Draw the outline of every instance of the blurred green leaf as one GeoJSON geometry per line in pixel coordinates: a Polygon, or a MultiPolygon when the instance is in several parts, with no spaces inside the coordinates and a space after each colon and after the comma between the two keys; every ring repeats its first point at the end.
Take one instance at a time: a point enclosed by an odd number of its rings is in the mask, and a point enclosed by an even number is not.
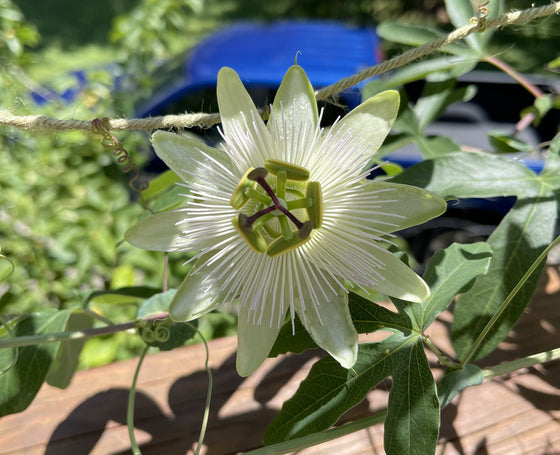
{"type": "MultiPolygon", "coordinates": [[[[482,16],[481,12],[474,10],[473,3],[469,0],[445,0],[447,14],[456,28],[459,28],[469,24],[472,18],[478,18],[482,16]]],[[[492,29],[479,33],[474,33],[465,38],[468,45],[481,57],[485,56],[487,52],[486,46],[493,33],[492,29]]],[[[495,18],[500,15],[503,9],[503,0],[489,0],[485,7],[488,11],[487,20],[495,18]]]]}
{"type": "Polygon", "coordinates": [[[500,153],[512,153],[527,152],[531,150],[531,145],[521,141],[512,136],[507,133],[496,131],[488,132],[489,141],[495,152],[500,153]]]}
{"type": "Polygon", "coordinates": [[[427,159],[440,157],[449,154],[454,153],[460,150],[460,146],[451,139],[443,136],[434,136],[430,137],[418,136],[413,139],[420,151],[423,157],[427,159]]]}
{"type": "Polygon", "coordinates": [[[12,261],[11,261],[6,257],[4,255],[0,254],[0,281],[2,281],[9,277],[13,272],[15,268],[15,267],[12,261]]]}
{"type": "Polygon", "coordinates": [[[114,289],[105,291],[96,291],[90,294],[86,300],[86,304],[96,303],[97,304],[127,304],[138,301],[138,299],[146,299],[160,292],[161,289],[144,286],[135,286],[131,287],[126,287],[118,289],[114,289]]]}
{"type": "MultiPolygon", "coordinates": [[[[379,24],[376,28],[376,32],[381,38],[398,43],[414,46],[420,46],[429,42],[439,39],[446,34],[436,29],[420,25],[399,23],[388,21],[379,24]]],[[[473,58],[473,53],[469,48],[460,42],[448,44],[440,50],[468,58],[473,58]]]]}
{"type": "MultiPolygon", "coordinates": [[[[79,357],[83,346],[86,340],[85,338],[80,338],[82,339],[62,341],[59,348],[55,359],[46,379],[46,381],[49,385],[63,389],[69,385],[78,365],[79,357]]],[[[65,330],[68,331],[76,331],[86,329],[93,327],[94,317],[90,314],[79,311],[75,311],[70,314],[65,330]]]]}
{"type": "Polygon", "coordinates": [[[179,177],[171,170],[167,170],[162,173],[152,180],[151,180],[149,185],[147,189],[142,192],[142,196],[145,201],[148,201],[157,196],[158,196],[180,181],[179,177]]]}
{"type": "Polygon", "coordinates": [[[178,185],[173,185],[167,190],[156,198],[152,206],[152,210],[157,213],[178,208],[182,205],[184,205],[186,200],[184,195],[189,193],[189,189],[184,186],[178,185]]]}
{"type": "MultiPolygon", "coordinates": [[[[13,367],[0,377],[0,416],[21,412],[28,407],[38,392],[46,378],[56,357],[61,342],[52,342],[43,344],[20,347],[18,353],[17,361],[13,367]]],[[[12,329],[16,337],[55,333],[64,331],[72,311],[68,310],[59,311],[54,309],[39,313],[33,313],[28,315],[12,329]]],[[[0,349],[0,371],[6,365],[12,364],[14,353],[13,349],[0,349]]]]}
{"type": "Polygon", "coordinates": [[[369,98],[384,90],[396,88],[408,83],[424,79],[429,75],[436,72],[446,72],[449,77],[457,77],[468,72],[473,69],[477,62],[477,60],[452,57],[440,57],[409,64],[409,65],[397,70],[387,78],[377,78],[367,84],[364,88],[362,98],[364,100],[369,98]]]}

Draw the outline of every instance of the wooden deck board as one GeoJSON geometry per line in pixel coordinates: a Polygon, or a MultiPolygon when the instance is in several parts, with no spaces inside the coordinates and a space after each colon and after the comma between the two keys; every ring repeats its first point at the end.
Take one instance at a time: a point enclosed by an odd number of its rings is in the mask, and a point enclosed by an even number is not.
{"type": "MultiPolygon", "coordinates": [[[[443,412],[438,454],[547,455],[560,454],[560,362],[556,361],[487,381],[482,385],[465,390],[443,412]]],[[[77,373],[69,389],[61,390],[45,385],[31,406],[22,413],[0,419],[0,454],[41,454],[64,455],[130,453],[125,417],[129,386],[137,361],[131,360],[77,373]]],[[[235,338],[212,340],[210,363],[214,373],[214,387],[205,453],[219,455],[242,452],[258,447],[264,430],[280,409],[282,402],[293,394],[321,351],[270,359],[249,378],[240,378],[235,371],[235,338]]],[[[148,356],[140,373],[136,403],[136,435],[144,455],[191,453],[199,434],[207,385],[207,376],[203,369],[205,354],[203,346],[199,345],[148,356]]],[[[502,361],[556,347],[560,344],[560,283],[555,270],[551,270],[538,295],[515,330],[497,351],[484,360],[484,365],[492,365],[502,361]]],[[[383,426],[377,425],[340,439],[301,451],[303,455],[331,453],[353,455],[355,454],[383,454],[383,426]]],[[[364,417],[383,408],[387,398],[387,385],[382,385],[368,394],[368,398],[343,418],[343,422],[364,417]]],[[[452,349],[446,339],[451,316],[444,314],[430,329],[431,338],[446,351],[452,349]]]]}

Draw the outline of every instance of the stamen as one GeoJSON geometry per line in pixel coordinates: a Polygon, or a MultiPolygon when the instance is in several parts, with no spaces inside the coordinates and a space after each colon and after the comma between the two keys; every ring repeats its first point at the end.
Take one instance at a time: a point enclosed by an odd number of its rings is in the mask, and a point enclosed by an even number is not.
{"type": "Polygon", "coordinates": [[[262,235],[257,231],[253,230],[247,216],[243,214],[239,214],[238,216],[233,218],[232,222],[237,232],[241,235],[248,245],[252,247],[256,252],[261,254],[265,252],[267,248],[266,242],[262,235]]]}
{"type": "Polygon", "coordinates": [[[240,180],[232,195],[230,200],[230,204],[234,209],[239,210],[250,199],[246,194],[246,190],[250,189],[255,187],[255,183],[247,177],[252,173],[253,169],[254,168],[250,168],[240,180]]]}
{"type": "Polygon", "coordinates": [[[305,181],[309,179],[309,171],[302,167],[293,164],[278,160],[268,159],[265,163],[265,168],[271,173],[278,176],[278,172],[282,171],[286,172],[287,178],[291,180],[300,181],[305,181]]]}
{"type": "Polygon", "coordinates": [[[319,182],[308,182],[306,193],[306,197],[312,200],[311,206],[307,208],[308,217],[313,223],[313,227],[317,228],[321,227],[322,223],[323,214],[322,195],[321,187],[319,182]]]}

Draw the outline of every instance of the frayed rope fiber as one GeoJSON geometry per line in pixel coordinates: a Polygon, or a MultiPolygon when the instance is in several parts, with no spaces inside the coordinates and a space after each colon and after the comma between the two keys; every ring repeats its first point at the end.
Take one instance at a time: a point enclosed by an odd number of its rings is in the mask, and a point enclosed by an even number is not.
{"type": "MultiPolygon", "coordinates": [[[[525,24],[535,19],[550,16],[560,12],[560,2],[553,2],[549,5],[511,12],[487,21],[485,17],[478,19],[474,18],[470,24],[455,30],[446,36],[405,52],[398,56],[335,83],[316,92],[317,100],[323,100],[328,99],[362,81],[402,66],[417,59],[424,57],[453,42],[465,38],[473,33],[480,32],[500,27],[525,24]]],[[[105,125],[111,130],[134,130],[177,129],[197,127],[207,128],[220,122],[219,114],[194,113],[190,114],[169,115],[138,119],[109,119],[105,125]]],[[[14,115],[8,110],[0,109],[0,125],[10,126],[22,130],[48,132],[78,130],[95,130],[91,121],[67,120],[61,120],[40,115],[18,116],[14,115]]]]}

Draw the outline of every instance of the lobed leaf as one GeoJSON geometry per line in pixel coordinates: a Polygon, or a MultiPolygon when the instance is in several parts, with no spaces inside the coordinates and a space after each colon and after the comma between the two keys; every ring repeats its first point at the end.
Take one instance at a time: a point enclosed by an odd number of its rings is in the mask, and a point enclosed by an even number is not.
{"type": "Polygon", "coordinates": [[[484,375],[481,369],[477,366],[473,364],[467,364],[461,369],[447,371],[441,380],[438,387],[438,395],[440,403],[440,407],[443,409],[459,392],[468,387],[478,385],[482,383],[484,379],[484,375]]]}
{"type": "MultiPolygon", "coordinates": [[[[458,357],[462,360],[472,350],[476,339],[529,267],[554,238],[559,202],[553,193],[542,187],[540,191],[533,195],[527,194],[518,201],[489,238],[488,242],[494,253],[487,275],[478,277],[472,289],[460,297],[455,308],[452,329],[453,344],[458,357]]],[[[477,350],[474,359],[478,359],[490,353],[507,335],[516,323],[533,296],[545,264],[543,263],[536,270],[511,302],[477,350]]]]}
{"type": "Polygon", "coordinates": [[[279,414],[272,422],[266,430],[263,440],[266,445],[271,444],[324,430],[337,421],[342,414],[363,400],[371,388],[392,373],[392,363],[391,356],[407,341],[401,335],[395,334],[378,343],[364,344],[359,346],[358,359],[354,367],[349,370],[342,368],[338,362],[329,357],[323,359],[314,364],[306,379],[301,383],[297,393],[284,403],[279,414]]]}
{"type": "MultiPolygon", "coordinates": [[[[86,339],[86,337],[74,340],[66,340],[61,342],[55,359],[48,373],[46,381],[49,385],[63,389],[69,385],[74,374],[78,366],[79,357],[86,339]]],[[[76,331],[91,328],[94,322],[94,317],[90,314],[79,311],[74,311],[69,317],[65,329],[67,331],[76,331]]]]}
{"type": "Polygon", "coordinates": [[[489,245],[483,241],[477,243],[464,245],[455,243],[443,250],[439,250],[432,258],[423,277],[431,290],[431,296],[427,301],[420,304],[405,305],[405,311],[412,320],[412,327],[416,330],[423,331],[434,321],[437,316],[447,308],[455,296],[468,290],[476,277],[487,272],[492,255],[492,251],[489,245]]]}
{"type": "Polygon", "coordinates": [[[424,349],[421,339],[417,337],[411,339],[392,355],[393,367],[393,384],[390,392],[384,432],[384,447],[387,455],[429,455],[435,452],[439,432],[440,414],[440,407],[436,387],[424,349]]]}

